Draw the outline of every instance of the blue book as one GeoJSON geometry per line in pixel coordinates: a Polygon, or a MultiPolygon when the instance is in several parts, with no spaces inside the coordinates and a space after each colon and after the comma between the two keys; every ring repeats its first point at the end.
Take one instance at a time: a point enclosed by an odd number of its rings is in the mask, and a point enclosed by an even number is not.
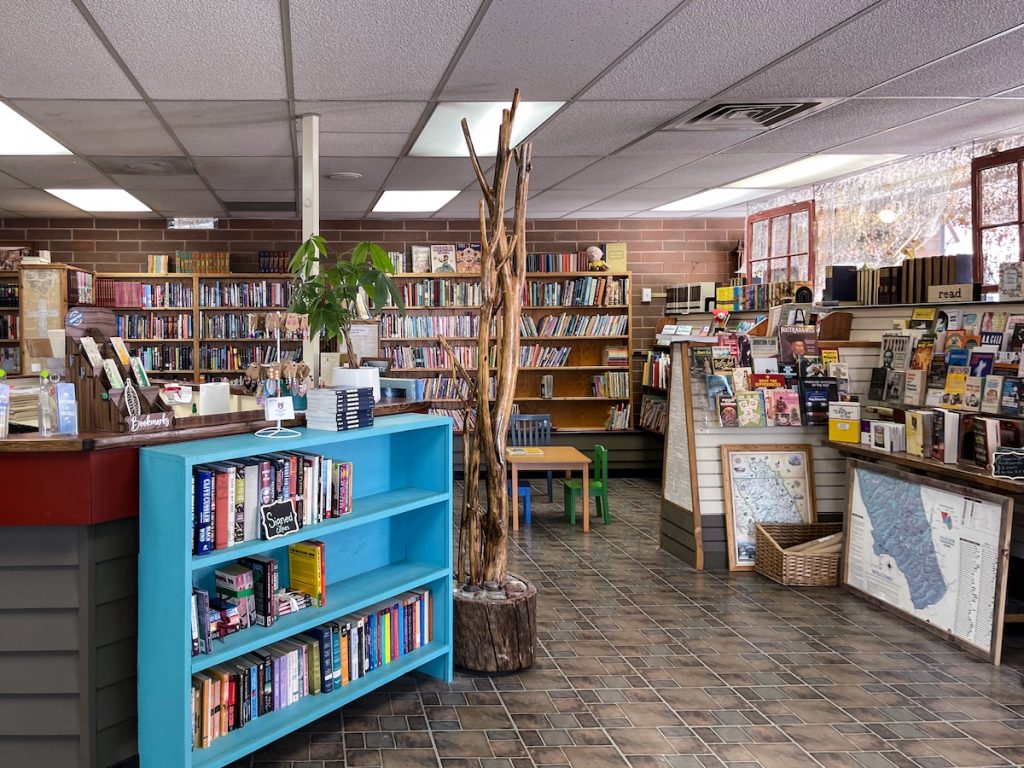
{"type": "Polygon", "coordinates": [[[341,688],[341,647],[340,628],[338,622],[330,622],[328,626],[331,628],[332,646],[333,670],[333,684],[334,688],[341,688]]]}
{"type": "Polygon", "coordinates": [[[205,554],[213,550],[213,533],[212,529],[213,517],[213,471],[205,468],[198,468],[195,473],[195,496],[194,527],[195,531],[194,550],[196,554],[205,554]]]}
{"type": "Polygon", "coordinates": [[[316,642],[320,653],[321,693],[330,693],[333,688],[333,645],[331,629],[325,625],[312,628],[306,631],[303,636],[316,642]]]}

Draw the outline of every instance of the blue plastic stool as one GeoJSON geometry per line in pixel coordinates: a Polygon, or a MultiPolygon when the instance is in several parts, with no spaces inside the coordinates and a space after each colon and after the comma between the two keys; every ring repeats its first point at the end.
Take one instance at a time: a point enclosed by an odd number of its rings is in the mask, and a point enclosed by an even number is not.
{"type": "MultiPolygon", "coordinates": [[[[531,524],[531,488],[528,482],[524,484],[520,484],[517,491],[515,502],[518,508],[518,497],[524,498],[524,520],[527,525],[531,524]]],[[[506,487],[508,496],[512,496],[511,487],[511,480],[508,480],[506,487]]],[[[518,510],[514,513],[518,515],[518,510]]]]}

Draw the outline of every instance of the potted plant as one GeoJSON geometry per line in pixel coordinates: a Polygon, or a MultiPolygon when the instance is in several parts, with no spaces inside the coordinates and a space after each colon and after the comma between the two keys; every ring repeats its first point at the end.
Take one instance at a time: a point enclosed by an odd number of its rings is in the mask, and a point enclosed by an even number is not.
{"type": "Polygon", "coordinates": [[[395,267],[386,251],[378,244],[368,241],[360,242],[350,251],[336,259],[333,265],[328,266],[329,250],[325,239],[319,235],[312,235],[297,248],[290,262],[290,270],[301,280],[293,292],[290,307],[292,311],[307,315],[311,334],[319,334],[327,340],[343,338],[348,355],[348,363],[350,368],[359,368],[359,358],[352,343],[351,330],[353,322],[368,314],[373,305],[386,302],[390,298],[403,314],[405,307],[400,292],[388,275],[395,273],[395,267]],[[366,307],[365,298],[371,303],[366,307]]]}
{"type": "Polygon", "coordinates": [[[492,180],[484,178],[465,118],[462,124],[473,168],[483,194],[479,209],[481,248],[481,301],[478,336],[479,366],[471,372],[459,364],[446,338],[439,340],[452,362],[453,375],[465,382],[464,477],[463,505],[456,563],[453,626],[455,663],[462,667],[483,672],[508,672],[527,668],[534,662],[536,642],[536,586],[507,573],[509,502],[506,490],[506,442],[519,370],[521,312],[526,271],[526,205],[531,164],[531,143],[510,147],[510,137],[520,94],[517,88],[509,109],[504,109],[492,180]],[[510,229],[505,221],[507,180],[514,164],[516,168],[514,206],[510,229]],[[495,387],[492,394],[490,384],[491,370],[487,362],[493,348],[495,387]],[[485,470],[485,499],[480,499],[481,470],[485,470]],[[469,428],[469,416],[475,415],[475,428],[469,428]]]}

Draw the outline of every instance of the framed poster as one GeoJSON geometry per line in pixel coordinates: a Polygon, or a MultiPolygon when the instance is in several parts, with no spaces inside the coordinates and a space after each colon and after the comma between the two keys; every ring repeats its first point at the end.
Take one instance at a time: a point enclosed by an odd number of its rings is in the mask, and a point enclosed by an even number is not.
{"type": "Polygon", "coordinates": [[[1000,660],[1012,502],[1010,498],[861,461],[849,460],[849,498],[844,527],[843,585],[968,649],[998,664],[1000,660]]]}
{"type": "Polygon", "coordinates": [[[756,551],[756,523],[816,523],[812,448],[809,444],[793,445],[721,445],[721,454],[727,551],[730,570],[753,570],[756,551]]]}

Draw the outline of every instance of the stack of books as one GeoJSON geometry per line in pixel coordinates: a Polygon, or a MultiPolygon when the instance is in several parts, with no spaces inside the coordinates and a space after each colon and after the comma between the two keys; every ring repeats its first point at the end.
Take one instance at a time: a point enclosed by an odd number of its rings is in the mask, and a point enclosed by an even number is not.
{"type": "Polygon", "coordinates": [[[338,431],[374,425],[373,412],[374,401],[372,388],[366,387],[361,388],[340,386],[313,390],[307,396],[306,422],[308,428],[329,431],[338,431]]]}

